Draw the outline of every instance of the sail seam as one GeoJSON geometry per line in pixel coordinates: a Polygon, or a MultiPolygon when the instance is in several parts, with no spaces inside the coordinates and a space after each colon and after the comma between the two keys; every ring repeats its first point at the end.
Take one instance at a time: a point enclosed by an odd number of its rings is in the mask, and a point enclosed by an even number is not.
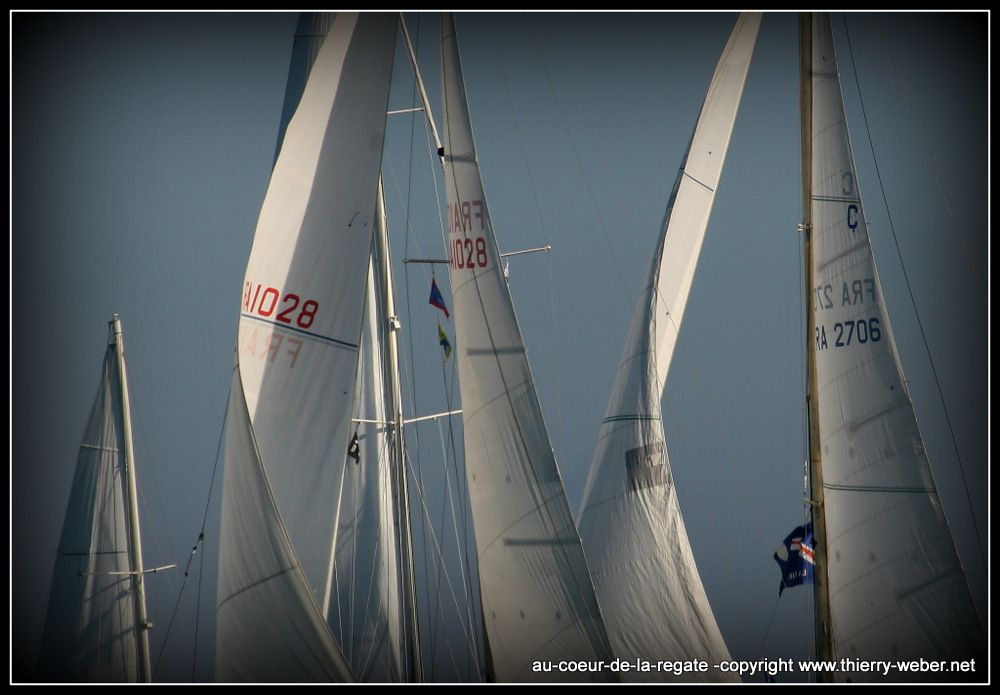
{"type": "Polygon", "coordinates": [[[818,270],[823,271],[824,270],[834,263],[853,253],[870,245],[867,236],[857,243],[847,248],[831,258],[818,262],[818,270]]]}
{"type": "Polygon", "coordinates": [[[842,196],[813,195],[811,200],[815,202],[824,202],[847,203],[855,203],[860,205],[862,201],[858,198],[854,198],[842,196]]]}
{"type": "Polygon", "coordinates": [[[635,415],[627,414],[608,417],[602,420],[602,424],[620,421],[656,421],[660,419],[660,416],[635,415]]]}
{"type": "Polygon", "coordinates": [[[86,444],[81,443],[80,448],[92,449],[93,450],[111,453],[119,453],[119,449],[116,447],[108,447],[86,444]]]}
{"type": "Polygon", "coordinates": [[[235,592],[221,601],[217,607],[217,612],[229,601],[243,593],[294,570],[297,565],[292,565],[273,574],[263,578],[235,592]]]}
{"type": "Polygon", "coordinates": [[[823,488],[830,490],[865,492],[883,492],[931,494],[936,493],[936,489],[925,487],[903,487],[885,486],[863,485],[845,485],[824,483],[823,488]]]}
{"type": "Polygon", "coordinates": [[[711,187],[692,176],[685,170],[682,172],[683,176],[689,179],[702,187],[707,191],[712,193],[716,191],[711,187]]]}
{"type": "Polygon", "coordinates": [[[326,341],[335,345],[348,348],[356,351],[360,347],[356,344],[326,336],[284,324],[241,312],[241,318],[247,318],[285,330],[296,332],[311,337],[326,341]]]}

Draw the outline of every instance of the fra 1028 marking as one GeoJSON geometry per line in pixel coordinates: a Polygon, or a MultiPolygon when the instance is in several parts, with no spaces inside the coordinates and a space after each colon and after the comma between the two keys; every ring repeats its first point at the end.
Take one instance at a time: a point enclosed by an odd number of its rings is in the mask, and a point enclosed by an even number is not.
{"type": "Polygon", "coordinates": [[[277,323],[289,325],[295,325],[303,329],[308,329],[313,325],[320,305],[316,300],[310,299],[303,301],[300,295],[295,293],[283,293],[278,289],[270,286],[265,287],[260,284],[249,281],[245,281],[243,300],[243,311],[266,318],[270,318],[277,323]]]}
{"type": "Polygon", "coordinates": [[[485,206],[482,200],[472,200],[449,204],[449,233],[453,238],[450,243],[451,266],[456,269],[477,268],[487,268],[489,263],[486,240],[484,236],[470,236],[470,232],[485,230],[485,206]]]}
{"type": "Polygon", "coordinates": [[[256,325],[246,325],[241,321],[240,328],[239,345],[241,357],[250,357],[258,359],[265,359],[270,363],[281,364],[290,368],[294,368],[303,346],[304,341],[298,337],[269,329],[266,332],[256,325]]]}

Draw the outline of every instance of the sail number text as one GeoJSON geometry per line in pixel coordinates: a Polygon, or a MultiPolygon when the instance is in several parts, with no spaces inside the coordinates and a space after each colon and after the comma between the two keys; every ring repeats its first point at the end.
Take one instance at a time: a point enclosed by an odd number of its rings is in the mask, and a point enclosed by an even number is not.
{"type": "Polygon", "coordinates": [[[450,243],[451,266],[456,269],[475,268],[487,268],[489,261],[486,239],[482,236],[469,236],[469,232],[485,230],[485,206],[482,200],[472,200],[449,204],[449,234],[454,237],[450,243]]]}
{"type": "Polygon", "coordinates": [[[246,281],[244,290],[243,303],[243,311],[266,318],[271,318],[274,322],[307,329],[313,325],[319,308],[319,303],[313,299],[304,299],[296,293],[282,293],[279,289],[272,287],[265,287],[257,283],[246,281]]]}
{"type": "Polygon", "coordinates": [[[487,265],[487,256],[485,239],[481,236],[474,239],[466,238],[459,238],[454,240],[452,245],[451,262],[452,267],[457,268],[485,268],[487,265]]]}
{"type": "Polygon", "coordinates": [[[815,330],[816,344],[817,350],[823,350],[832,347],[846,347],[852,344],[865,344],[869,342],[880,342],[882,335],[879,320],[876,316],[869,319],[848,320],[834,323],[828,332],[826,325],[817,325],[815,330]]]}
{"type": "Polygon", "coordinates": [[[817,311],[829,309],[839,306],[851,306],[876,302],[875,283],[874,278],[866,278],[858,280],[844,281],[840,287],[836,288],[830,283],[815,286],[815,307],[817,311]]]}

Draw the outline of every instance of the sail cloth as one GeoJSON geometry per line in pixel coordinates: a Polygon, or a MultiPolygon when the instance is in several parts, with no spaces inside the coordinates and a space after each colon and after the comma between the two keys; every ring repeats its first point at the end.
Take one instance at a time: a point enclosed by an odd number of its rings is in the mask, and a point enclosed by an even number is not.
{"type": "Polygon", "coordinates": [[[275,153],[275,161],[279,155],[288,125],[298,106],[313,65],[334,20],[337,13],[323,12],[301,12],[297,22],[288,73],[275,153]]]}
{"type": "Polygon", "coordinates": [[[38,675],[41,680],[59,682],[136,682],[139,678],[133,583],[129,575],[129,529],[121,400],[117,358],[114,344],[107,349],[97,395],[81,442],[68,506],[59,543],[41,649],[38,675]]]}
{"type": "Polygon", "coordinates": [[[220,536],[221,560],[217,614],[216,680],[220,682],[248,682],[349,681],[353,676],[324,619],[282,524],[253,435],[251,422],[242,394],[243,388],[238,367],[233,375],[225,432],[226,463],[223,492],[223,521],[220,536]]]}
{"type": "MultiPolygon", "coordinates": [[[[343,676],[341,667],[295,671],[296,664],[254,657],[257,650],[246,648],[245,642],[270,631],[288,641],[288,647],[275,653],[293,658],[295,645],[315,639],[313,618],[286,607],[285,600],[301,605],[301,587],[274,589],[258,558],[279,552],[254,539],[239,544],[236,526],[247,525],[252,514],[276,515],[256,523],[280,526],[290,543],[288,561],[299,565],[315,607],[326,603],[334,544],[335,511],[347,457],[368,263],[371,246],[397,16],[388,13],[337,14],[316,59],[298,107],[287,128],[260,215],[243,287],[237,360],[240,388],[234,391],[229,408],[246,408],[251,437],[233,436],[226,452],[227,477],[255,464],[244,441],[252,441],[273,506],[243,495],[260,494],[256,486],[231,485],[223,500],[216,674],[223,680],[323,680],[331,670],[343,676]],[[229,605],[255,606],[247,616],[223,607],[229,605]]],[[[266,538],[281,536],[271,529],[266,538]]]]}
{"type": "Polygon", "coordinates": [[[479,559],[479,573],[485,626],[497,681],[607,680],[611,673],[543,672],[535,670],[534,662],[611,660],[606,637],[581,546],[543,420],[508,288],[503,277],[477,162],[452,16],[442,18],[446,136],[444,152],[449,224],[449,249],[457,357],[462,400],[467,477],[479,559]]]}
{"type": "MultiPolygon", "coordinates": [[[[760,14],[746,13],[739,17],[719,62],[668,205],[663,231],[633,318],[597,444],[579,516],[579,527],[615,657],[650,661],[702,659],[714,665],[730,658],[701,582],[684,525],[668,459],[660,407],[664,387],[760,25],[760,14]]],[[[669,675],[655,671],[626,673],[628,680],[667,680],[669,675]]],[[[726,676],[711,666],[706,674],[684,674],[677,679],[703,678],[715,681],[726,676]]]]}
{"type": "MultiPolygon", "coordinates": [[[[812,225],[819,422],[825,508],[833,656],[869,659],[982,659],[985,644],[960,562],[942,510],[895,347],[867,231],[849,139],[829,17],[814,14],[812,68],[812,225]]],[[[914,676],[926,681],[927,672],[914,676]]]]}

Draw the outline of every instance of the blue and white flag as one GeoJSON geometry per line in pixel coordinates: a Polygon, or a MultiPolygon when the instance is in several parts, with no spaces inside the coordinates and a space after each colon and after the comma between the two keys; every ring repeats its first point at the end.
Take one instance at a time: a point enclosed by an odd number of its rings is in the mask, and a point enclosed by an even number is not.
{"type": "Polygon", "coordinates": [[[779,588],[779,597],[785,588],[808,583],[813,583],[815,568],[814,541],[812,533],[812,523],[809,522],[803,526],[796,527],[784,540],[783,544],[778,547],[773,557],[780,567],[782,574],[782,579],[779,588]]]}

